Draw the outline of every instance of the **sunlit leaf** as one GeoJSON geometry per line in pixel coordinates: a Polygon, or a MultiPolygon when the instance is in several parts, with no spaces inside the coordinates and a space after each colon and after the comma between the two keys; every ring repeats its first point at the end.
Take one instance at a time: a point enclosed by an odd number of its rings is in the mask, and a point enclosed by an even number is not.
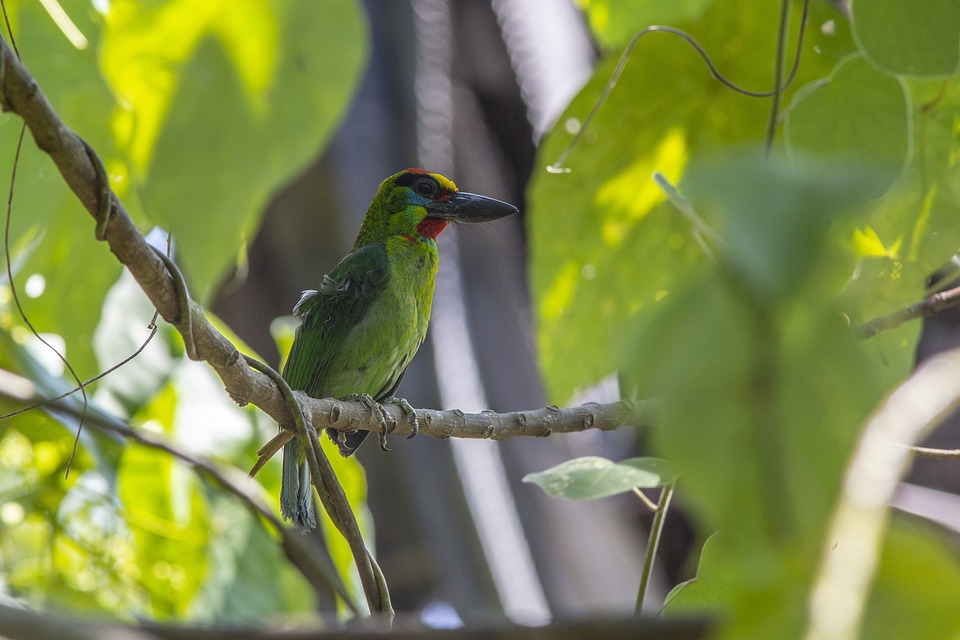
{"type": "Polygon", "coordinates": [[[843,215],[851,213],[884,183],[884,175],[855,165],[849,166],[824,160],[796,158],[792,164],[776,154],[765,159],[759,150],[728,154],[723,161],[702,163],[692,167],[686,180],[681,186],[699,211],[711,213],[723,243],[719,250],[718,262],[735,270],[737,278],[754,293],[773,301],[790,297],[805,277],[817,272],[812,266],[819,264],[825,249],[828,226],[843,215]]]}
{"type": "MultiPolygon", "coordinates": [[[[528,194],[528,227],[530,236],[531,276],[537,322],[540,363],[551,399],[563,404],[576,388],[591,385],[616,370],[619,357],[618,339],[626,323],[648,315],[710,265],[686,221],[651,178],[656,170],[672,183],[679,184],[690,161],[710,156],[729,143],[762,139],[769,108],[768,101],[739,95],[711,79],[698,55],[685,42],[662,33],[640,41],[621,78],[581,140],[563,161],[570,173],[548,173],[598,97],[616,64],[615,55],[605,60],[542,143],[528,194]]],[[[744,2],[713,4],[703,15],[695,34],[727,76],[752,89],[766,89],[771,83],[769,67],[755,64],[756,59],[772,60],[778,7],[744,2]]],[[[816,2],[811,9],[813,24],[835,20],[834,32],[811,29],[805,42],[804,60],[794,87],[827,75],[839,59],[854,49],[852,41],[837,13],[816,2]]]]}
{"type": "Polygon", "coordinates": [[[116,113],[115,128],[128,153],[150,219],[174,234],[182,266],[200,300],[206,299],[252,238],[269,196],[318,154],[350,98],[364,59],[364,29],[358,6],[345,0],[306,4],[287,0],[214,0],[202,3],[186,0],[147,4],[128,0],[116,0],[109,4],[101,60],[105,75],[127,109],[116,113]]]}
{"type": "Polygon", "coordinates": [[[644,2],[617,0],[578,0],[589,21],[592,32],[603,45],[610,46],[624,45],[637,31],[645,27],[657,24],[670,25],[697,19],[716,0],[656,0],[644,2]]]}
{"type": "MultiPolygon", "coordinates": [[[[100,302],[122,269],[105,245],[94,240],[94,221],[66,185],[52,160],[37,148],[30,134],[26,134],[17,171],[10,224],[12,245],[16,249],[24,238],[40,239],[15,281],[29,319],[39,331],[61,335],[67,347],[67,355],[83,379],[97,374],[96,363],[91,347],[92,335],[100,313],[100,302]],[[45,287],[36,299],[25,295],[26,279],[41,276],[45,287]]],[[[22,46],[25,64],[63,120],[96,149],[107,164],[116,167],[118,157],[107,115],[115,106],[115,101],[97,69],[94,48],[100,29],[96,13],[90,10],[90,3],[83,0],[64,0],[60,5],[90,44],[85,50],[75,48],[39,2],[7,2],[5,6],[10,11],[17,43],[22,46]]],[[[0,181],[4,203],[11,186],[14,154],[22,120],[11,114],[0,117],[0,181]]],[[[124,194],[125,183],[116,181],[113,188],[124,194]]]]}
{"type": "MultiPolygon", "coordinates": [[[[212,531],[209,507],[196,476],[165,452],[131,445],[122,458],[118,482],[123,518],[133,535],[140,582],[148,595],[152,615],[161,618],[183,617],[190,609],[192,600],[205,579],[209,566],[208,546],[212,531]]],[[[167,388],[138,417],[157,430],[172,423],[176,400],[172,388],[167,388]]]]}

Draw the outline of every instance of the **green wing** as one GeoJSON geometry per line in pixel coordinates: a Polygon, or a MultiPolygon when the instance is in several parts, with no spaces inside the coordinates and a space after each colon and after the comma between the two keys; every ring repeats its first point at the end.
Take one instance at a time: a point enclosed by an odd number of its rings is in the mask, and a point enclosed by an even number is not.
{"type": "Polygon", "coordinates": [[[305,291],[294,309],[294,315],[302,319],[282,375],[293,389],[304,391],[313,398],[326,395],[324,381],[330,366],[347,336],[365,315],[387,283],[389,273],[386,249],[379,243],[359,248],[347,255],[324,279],[318,291],[305,291]]]}

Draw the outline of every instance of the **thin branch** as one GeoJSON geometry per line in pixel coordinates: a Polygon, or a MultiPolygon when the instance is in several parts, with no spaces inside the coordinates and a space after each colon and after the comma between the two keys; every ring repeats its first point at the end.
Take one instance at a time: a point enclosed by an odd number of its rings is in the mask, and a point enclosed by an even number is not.
{"type": "Polygon", "coordinates": [[[858,326],[856,330],[859,337],[863,339],[872,337],[883,331],[895,328],[909,321],[922,317],[930,317],[946,309],[960,305],[960,286],[951,289],[935,293],[912,305],[887,315],[876,318],[858,326]]]}
{"type": "Polygon", "coordinates": [[[639,616],[642,612],[643,605],[649,586],[656,555],[662,535],[666,517],[676,484],[677,480],[673,479],[662,487],[660,496],[655,511],[644,559],[635,607],[635,613],[639,616]]]}
{"type": "MultiPolygon", "coordinates": [[[[787,44],[787,28],[791,4],[790,0],[781,0],[781,9],[779,21],[776,51],[772,100],[765,138],[765,151],[768,157],[772,150],[779,113],[782,90],[780,89],[787,44]]],[[[798,44],[796,61],[799,62],[800,45],[798,44]]],[[[804,9],[806,13],[806,3],[804,9]]]]}
{"type": "MultiPolygon", "coordinates": [[[[419,424],[419,434],[439,438],[454,437],[472,439],[505,440],[516,437],[545,437],[555,433],[573,433],[590,429],[611,430],[630,425],[645,427],[654,424],[656,411],[655,402],[651,400],[621,400],[613,403],[588,403],[574,407],[562,408],[550,406],[534,410],[504,413],[489,411],[469,414],[459,410],[446,410],[416,409],[415,414],[419,424]]],[[[342,431],[362,430],[379,432],[382,427],[379,417],[372,414],[367,406],[359,402],[338,400],[330,398],[314,399],[298,391],[294,392],[307,414],[308,420],[315,429],[330,427],[342,431]]],[[[388,404],[383,406],[393,433],[400,435],[410,435],[413,431],[410,417],[398,405],[388,404]]],[[[252,471],[252,476],[296,434],[287,427],[258,451],[260,459],[252,471]]]]}
{"type": "Polygon", "coordinates": [[[595,640],[619,640],[623,638],[643,638],[647,640],[695,640],[716,635],[716,622],[702,617],[672,617],[668,620],[630,617],[607,617],[565,620],[534,628],[509,623],[505,621],[485,619],[483,626],[459,629],[427,629],[411,620],[392,632],[377,628],[323,629],[293,625],[280,628],[255,624],[227,627],[165,623],[142,623],[137,625],[62,614],[41,613],[0,603],[0,635],[11,640],[340,640],[345,637],[354,640],[578,640],[584,638],[595,640]]]}
{"type": "Polygon", "coordinates": [[[960,459],[960,449],[944,449],[914,446],[913,447],[909,447],[910,451],[917,456],[921,457],[937,459],[944,459],[953,460],[960,459]]]}
{"type": "Polygon", "coordinates": [[[294,408],[296,433],[305,451],[305,458],[310,470],[310,478],[330,519],[347,542],[353,556],[370,612],[381,612],[392,621],[393,611],[386,586],[373,568],[374,562],[364,543],[355,515],[328,459],[319,443],[316,431],[308,428],[302,409],[289,386],[279,373],[251,357],[245,356],[247,363],[255,369],[270,376],[286,398],[288,405],[294,408]]]}

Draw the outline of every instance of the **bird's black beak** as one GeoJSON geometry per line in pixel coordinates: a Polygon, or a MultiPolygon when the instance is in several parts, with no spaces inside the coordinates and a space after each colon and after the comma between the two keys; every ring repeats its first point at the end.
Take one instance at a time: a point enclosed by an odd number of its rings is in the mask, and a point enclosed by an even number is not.
{"type": "Polygon", "coordinates": [[[447,199],[435,201],[426,207],[429,213],[429,217],[442,219],[457,223],[466,222],[481,222],[494,220],[519,212],[515,206],[493,198],[465,192],[458,192],[447,199]]]}

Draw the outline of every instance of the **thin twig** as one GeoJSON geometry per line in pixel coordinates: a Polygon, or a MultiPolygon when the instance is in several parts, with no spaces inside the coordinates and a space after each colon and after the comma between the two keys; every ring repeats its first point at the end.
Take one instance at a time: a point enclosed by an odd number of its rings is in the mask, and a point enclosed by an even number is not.
{"type": "Polygon", "coordinates": [[[909,447],[910,451],[916,455],[921,457],[937,459],[948,459],[952,460],[956,459],[960,459],[960,449],[944,449],[914,446],[909,447]]]}
{"type": "Polygon", "coordinates": [[[881,332],[895,328],[909,321],[922,317],[929,317],[949,308],[960,306],[960,286],[951,289],[933,294],[919,302],[887,315],[873,319],[858,326],[855,330],[861,339],[871,338],[881,332]]]}
{"type": "Polygon", "coordinates": [[[632,490],[634,494],[638,497],[651,512],[656,512],[657,508],[657,504],[650,500],[643,492],[643,491],[636,487],[635,486],[632,490]]]}
{"type": "MultiPolygon", "coordinates": [[[[772,100],[765,138],[765,154],[769,155],[773,147],[782,91],[780,88],[787,43],[787,29],[791,0],[781,0],[781,8],[776,45],[776,51],[772,100]]],[[[800,49],[798,45],[798,59],[800,49]]]]}
{"type": "Polygon", "coordinates": [[[676,479],[674,479],[664,485],[655,511],[647,546],[639,585],[635,608],[635,613],[640,616],[652,574],[653,567],[657,551],[662,535],[666,515],[675,489],[676,479]]]}

